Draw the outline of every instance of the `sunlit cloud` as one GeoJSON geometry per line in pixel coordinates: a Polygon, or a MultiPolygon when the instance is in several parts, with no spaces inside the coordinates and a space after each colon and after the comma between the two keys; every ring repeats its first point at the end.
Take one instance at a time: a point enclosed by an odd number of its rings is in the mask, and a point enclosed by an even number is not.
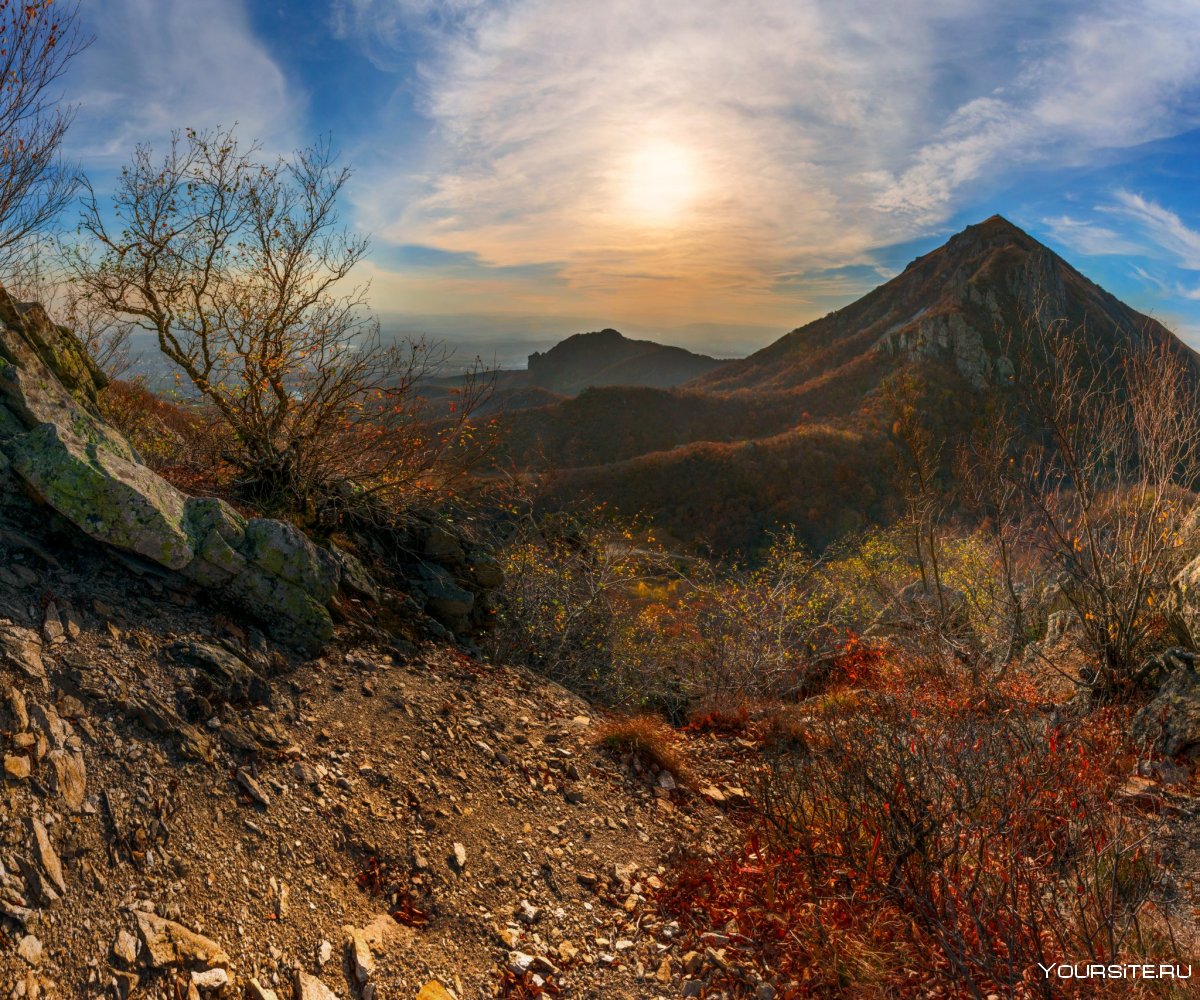
{"type": "MultiPolygon", "coordinates": [[[[385,242],[411,242],[477,254],[484,265],[554,263],[567,282],[555,295],[628,302],[663,313],[715,309],[722,315],[782,315],[804,298],[799,288],[781,293],[782,275],[873,262],[876,248],[937,231],[962,207],[1015,169],[1069,165],[1190,128],[1198,119],[1186,97],[1200,81],[1200,4],[1159,2],[1066,4],[1049,13],[1041,3],[1013,3],[1002,16],[981,0],[880,4],[752,0],[735,6],[719,0],[660,5],[620,0],[603,5],[557,0],[433,3],[422,0],[341,0],[334,20],[385,65],[380,48],[420,45],[421,106],[435,127],[420,170],[400,178],[385,151],[363,172],[356,190],[358,212],[385,242]]],[[[1057,231],[1101,253],[1105,233],[1061,220],[1057,231]]]]}
{"type": "Polygon", "coordinates": [[[357,171],[348,190],[350,222],[373,239],[371,300],[377,311],[592,316],[664,329],[690,323],[788,329],[866,291],[965,223],[1001,210],[1124,294],[1146,293],[1137,304],[1199,315],[1192,292],[1200,250],[1187,167],[1127,169],[1153,145],[1192,150],[1200,131],[1200,0],[900,0],[709,0],[656,4],[623,0],[87,0],[84,29],[96,39],[64,80],[65,95],[80,106],[67,151],[103,186],[141,140],[161,146],[174,128],[234,123],[272,152],[284,152],[329,133],[357,171]]]}

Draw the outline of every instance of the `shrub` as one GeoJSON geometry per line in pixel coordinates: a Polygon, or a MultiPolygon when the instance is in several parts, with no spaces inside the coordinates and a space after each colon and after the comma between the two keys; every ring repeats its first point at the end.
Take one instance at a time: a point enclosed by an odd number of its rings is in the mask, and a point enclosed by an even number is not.
{"type": "Polygon", "coordinates": [[[1200,479],[1200,426],[1196,366],[1181,347],[1155,342],[1150,330],[1107,349],[1097,348],[1082,331],[1033,319],[1027,326],[1031,348],[1017,357],[1018,416],[1038,429],[1008,476],[1021,487],[1030,509],[1032,539],[1056,577],[1060,593],[1078,615],[1082,632],[1094,656],[1094,669],[1086,681],[1098,697],[1127,694],[1137,685],[1138,669],[1158,640],[1158,613],[1182,564],[1184,530],[1196,498],[1188,492],[1200,479]]]}
{"type": "Polygon", "coordinates": [[[1036,964],[1075,959],[1104,964],[1172,952],[1168,940],[1155,940],[1152,899],[1161,879],[1154,851],[1154,826],[1122,816],[1107,804],[1133,759],[1121,736],[1122,720],[1110,713],[1079,722],[1044,719],[1021,689],[925,685],[826,697],[809,713],[800,709],[776,729],[767,752],[769,767],[759,789],[764,821],[739,862],[757,875],[748,894],[765,900],[761,911],[746,905],[718,872],[708,877],[685,869],[674,905],[718,922],[738,908],[742,934],[763,935],[764,960],[828,988],[875,982],[901,988],[940,981],[978,998],[992,991],[1049,995],[1058,987],[1041,979],[1036,964]]]}
{"type": "Polygon", "coordinates": [[[153,392],[140,381],[117,381],[110,384],[101,395],[100,406],[104,417],[124,434],[151,468],[182,488],[205,493],[220,493],[228,481],[227,468],[222,457],[228,435],[218,415],[201,405],[170,401],[153,392]]]}
{"type": "Polygon", "coordinates": [[[90,240],[71,250],[70,263],[77,283],[107,315],[150,331],[163,355],[228,429],[224,456],[237,470],[242,495],[260,506],[313,519],[330,529],[346,514],[358,519],[413,502],[413,498],[461,474],[460,460],[475,455],[476,431],[470,416],[491,385],[467,374],[445,418],[434,429],[416,386],[449,359],[445,351],[425,341],[387,343],[365,305],[366,289],[347,285],[369,244],[341,226],[338,203],[349,174],[326,143],[302,150],[287,158],[261,158],[258,146],[242,147],[233,131],[175,133],[161,162],[143,145],[117,179],[111,205],[102,209],[93,192],[85,200],[80,227],[90,240]]]}

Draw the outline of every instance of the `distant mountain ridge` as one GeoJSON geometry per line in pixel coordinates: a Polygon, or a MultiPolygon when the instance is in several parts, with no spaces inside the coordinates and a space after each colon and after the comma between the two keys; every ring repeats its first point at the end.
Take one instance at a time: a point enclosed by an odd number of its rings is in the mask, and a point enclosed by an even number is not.
{"type": "Polygon", "coordinates": [[[627,338],[615,329],[607,328],[601,331],[575,334],[545,352],[535,352],[528,357],[528,383],[567,395],[575,395],[589,387],[624,385],[670,388],[692,380],[719,368],[724,362],[682,348],[627,338]]]}

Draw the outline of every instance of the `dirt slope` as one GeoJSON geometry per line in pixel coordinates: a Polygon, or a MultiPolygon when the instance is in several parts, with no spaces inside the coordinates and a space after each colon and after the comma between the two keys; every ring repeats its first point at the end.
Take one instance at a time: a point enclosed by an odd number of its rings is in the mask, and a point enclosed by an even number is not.
{"type": "MultiPolygon", "coordinates": [[[[670,933],[643,898],[662,859],[681,837],[720,837],[728,827],[722,814],[699,798],[664,791],[595,748],[595,715],[575,697],[540,678],[435,647],[411,654],[358,644],[348,630],[318,658],[300,661],[208,610],[205,595],[169,578],[58,540],[6,530],[0,569],[0,715],[6,774],[0,817],[0,901],[7,916],[0,945],[0,991],[6,996],[95,997],[292,996],[297,971],[316,976],[339,997],[409,998],[435,980],[458,998],[513,995],[540,982],[581,998],[679,996],[682,966],[670,933]],[[359,929],[359,963],[347,949],[347,925],[359,929]],[[210,939],[198,944],[149,912],[210,939]]],[[[326,996],[308,979],[297,996],[326,996]]]]}

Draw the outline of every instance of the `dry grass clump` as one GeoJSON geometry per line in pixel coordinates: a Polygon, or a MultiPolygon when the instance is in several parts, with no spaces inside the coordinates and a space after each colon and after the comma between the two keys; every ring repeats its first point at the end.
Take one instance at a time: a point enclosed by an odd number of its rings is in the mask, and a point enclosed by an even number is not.
{"type": "Polygon", "coordinates": [[[672,728],[656,716],[642,714],[611,719],[598,728],[595,739],[598,746],[615,757],[627,758],[643,770],[653,773],[664,771],[669,772],[679,786],[694,786],[695,780],[688,763],[678,748],[678,737],[672,728]]]}

